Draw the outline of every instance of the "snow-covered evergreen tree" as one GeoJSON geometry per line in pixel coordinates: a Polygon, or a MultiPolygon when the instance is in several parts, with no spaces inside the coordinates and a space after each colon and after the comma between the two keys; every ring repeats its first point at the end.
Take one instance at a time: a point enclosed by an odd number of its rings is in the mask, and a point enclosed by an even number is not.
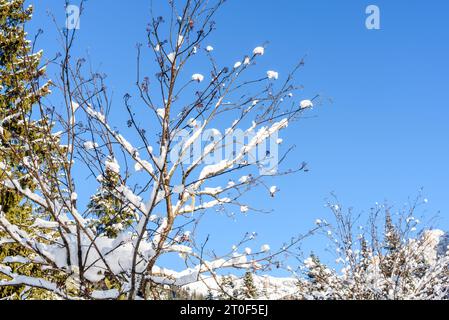
{"type": "MultiPolygon", "coordinates": [[[[36,170],[35,174],[54,164],[47,162],[48,152],[53,148],[54,153],[58,148],[58,139],[49,133],[51,125],[46,117],[39,119],[33,116],[33,108],[39,108],[43,98],[50,93],[51,82],[44,79],[45,67],[41,66],[42,50],[36,53],[31,51],[32,47],[25,30],[24,25],[32,17],[32,7],[24,8],[23,0],[0,0],[0,7],[0,182],[0,213],[14,225],[19,225],[28,232],[33,232],[32,225],[36,217],[30,201],[13,186],[16,182],[20,188],[33,191],[37,188],[35,177],[26,167],[33,166],[36,170]]],[[[43,274],[38,264],[24,264],[23,262],[30,258],[31,252],[24,247],[12,242],[8,231],[0,227],[0,263],[4,263],[15,272],[26,275],[39,275],[43,274]]],[[[18,298],[21,294],[25,296],[42,296],[42,292],[36,295],[37,290],[30,290],[24,285],[0,288],[0,298],[5,297],[18,298]]]]}
{"type": "Polygon", "coordinates": [[[91,197],[88,207],[91,214],[93,214],[93,226],[99,235],[105,235],[111,238],[115,238],[118,234],[131,226],[136,213],[131,206],[117,196],[116,190],[119,184],[119,174],[107,168],[104,175],[101,178],[99,191],[91,197]]]}
{"type": "Polygon", "coordinates": [[[243,281],[243,297],[246,299],[256,299],[258,296],[257,288],[255,286],[253,276],[251,272],[247,271],[244,276],[243,281]]]}

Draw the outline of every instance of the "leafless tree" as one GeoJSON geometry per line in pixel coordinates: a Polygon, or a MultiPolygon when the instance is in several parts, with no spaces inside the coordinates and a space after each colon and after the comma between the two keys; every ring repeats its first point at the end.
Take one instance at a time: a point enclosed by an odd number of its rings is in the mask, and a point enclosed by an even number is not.
{"type": "Polygon", "coordinates": [[[335,253],[336,263],[341,269],[336,271],[332,264],[327,265],[314,255],[305,260],[303,269],[305,276],[300,277],[299,286],[299,298],[311,299],[390,300],[412,299],[439,300],[448,298],[449,252],[441,230],[422,227],[418,211],[425,201],[421,195],[399,210],[386,204],[377,204],[371,209],[367,225],[361,223],[362,215],[355,215],[352,209],[345,210],[337,200],[329,204],[335,217],[335,223],[329,223],[324,220],[318,220],[335,253]]]}
{"type": "MultiPolygon", "coordinates": [[[[231,208],[243,211],[258,210],[240,200],[245,193],[257,186],[263,188],[268,196],[276,196],[277,188],[266,184],[264,177],[285,174],[306,169],[305,163],[285,172],[278,171],[278,167],[290,150],[280,154],[277,150],[282,141],[278,136],[279,132],[313,106],[315,98],[299,100],[301,87],[293,85],[294,75],[305,64],[302,59],[286,77],[272,70],[255,77],[259,72],[255,62],[264,55],[266,48],[262,45],[230,66],[220,66],[214,58],[213,48],[205,44],[215,27],[213,19],[225,0],[187,0],[183,1],[168,1],[169,15],[165,17],[152,16],[148,28],[147,46],[137,45],[135,94],[125,96],[118,130],[112,122],[118,117],[107,89],[105,76],[91,70],[84,59],[75,59],[71,54],[77,30],[60,30],[63,53],[48,64],[59,67],[59,77],[55,83],[63,98],[63,109],[41,102],[36,110],[45,122],[43,143],[46,147],[44,166],[33,161],[34,155],[24,159],[18,155],[17,161],[35,182],[35,190],[26,189],[11,175],[4,185],[17,191],[32,204],[35,220],[31,228],[13,224],[1,215],[0,228],[9,235],[4,241],[13,241],[33,253],[21,262],[39,264],[43,270],[49,270],[43,278],[19,275],[0,262],[0,272],[11,278],[0,285],[23,285],[42,288],[62,298],[109,299],[161,299],[159,288],[165,285],[181,287],[206,278],[220,279],[218,271],[226,268],[264,270],[276,264],[283,253],[287,253],[302,237],[293,238],[275,252],[266,245],[258,252],[242,252],[241,246],[254,239],[254,234],[246,234],[232,252],[222,255],[207,252],[207,242],[199,243],[194,235],[203,213],[231,208]],[[82,177],[86,173],[109,193],[107,198],[78,199],[77,191],[86,183],[82,177]],[[185,263],[185,271],[177,272],[161,267],[158,263],[163,255],[178,253],[185,263]],[[209,71],[204,73],[186,74],[198,60],[205,57],[208,61],[209,71]],[[147,65],[149,51],[158,70],[155,77],[145,75],[142,65],[147,65]],[[93,214],[92,206],[86,206],[88,201],[101,203],[107,212],[93,214]],[[100,231],[99,224],[113,230],[112,236],[100,231]],[[99,222],[101,213],[109,218],[99,222]],[[62,130],[55,134],[54,127],[62,130]]],[[[25,133],[25,142],[31,144],[37,142],[25,133]]]]}

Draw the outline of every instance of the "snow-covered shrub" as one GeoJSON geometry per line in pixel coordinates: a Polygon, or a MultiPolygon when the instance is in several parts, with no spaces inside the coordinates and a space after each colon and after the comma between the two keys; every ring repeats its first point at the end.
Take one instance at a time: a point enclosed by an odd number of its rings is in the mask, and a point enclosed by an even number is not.
{"type": "Polygon", "coordinates": [[[406,210],[395,214],[391,213],[392,208],[384,205],[378,205],[372,210],[369,225],[355,228],[356,219],[353,219],[351,213],[344,214],[340,205],[330,205],[336,217],[336,224],[326,224],[326,234],[335,248],[337,258],[335,264],[339,267],[323,264],[314,254],[303,263],[306,276],[299,279],[299,291],[296,297],[302,299],[407,299],[449,299],[449,254],[445,233],[437,229],[422,228],[421,232],[417,232],[420,221],[414,216],[419,202],[415,202],[406,210]],[[383,233],[378,232],[379,227],[383,225],[383,233]],[[384,217],[384,223],[379,221],[380,217],[384,217]]]}

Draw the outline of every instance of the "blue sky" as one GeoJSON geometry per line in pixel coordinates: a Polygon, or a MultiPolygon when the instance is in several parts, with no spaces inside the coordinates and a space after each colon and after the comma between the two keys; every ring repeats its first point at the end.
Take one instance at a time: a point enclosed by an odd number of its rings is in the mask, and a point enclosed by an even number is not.
{"type": "MultiPolygon", "coordinates": [[[[293,124],[282,134],[286,144],[298,146],[288,160],[287,168],[306,160],[311,171],[272,180],[282,190],[275,199],[260,195],[265,192],[256,190],[246,199],[274,212],[268,215],[254,214],[238,216],[236,221],[212,212],[204,222],[204,232],[212,233],[211,244],[226,250],[245,232],[258,231],[261,243],[269,243],[274,247],[293,236],[312,227],[316,218],[330,218],[330,212],[324,206],[331,192],[335,192],[344,206],[351,206],[360,211],[367,210],[376,202],[388,201],[399,208],[422,187],[429,203],[422,212],[428,220],[438,215],[438,227],[449,230],[449,84],[449,30],[447,23],[448,1],[400,0],[393,1],[379,0],[366,1],[300,0],[229,0],[216,17],[217,29],[208,41],[215,49],[214,54],[218,59],[231,65],[240,57],[266,41],[270,41],[266,53],[260,61],[260,68],[274,67],[284,76],[302,56],[307,55],[305,68],[298,75],[298,83],[305,86],[304,97],[322,94],[323,104],[311,111],[310,117],[293,124]],[[372,3],[379,6],[381,14],[381,30],[366,30],[365,25],[365,8],[372,3]]],[[[121,97],[132,88],[135,77],[135,43],[145,43],[145,31],[149,18],[150,0],[121,1],[89,0],[81,23],[76,50],[77,54],[88,53],[94,67],[108,74],[108,87],[113,90],[117,111],[122,107],[121,97]]],[[[52,12],[61,28],[65,22],[64,1],[35,0],[36,10],[30,30],[41,28],[45,31],[38,44],[50,56],[61,48],[56,40],[55,27],[47,13],[52,12]]],[[[320,251],[322,244],[318,238],[308,242],[306,250],[320,251]]]]}

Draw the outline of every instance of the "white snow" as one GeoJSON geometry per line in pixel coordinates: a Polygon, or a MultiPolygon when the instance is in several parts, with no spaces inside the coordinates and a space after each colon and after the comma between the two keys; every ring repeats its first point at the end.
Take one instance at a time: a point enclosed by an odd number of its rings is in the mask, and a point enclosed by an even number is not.
{"type": "Polygon", "coordinates": [[[315,265],[315,263],[312,257],[307,258],[304,262],[304,264],[307,268],[312,269],[315,265]]]}
{"type": "Polygon", "coordinates": [[[300,108],[303,109],[312,108],[313,106],[313,104],[311,100],[304,100],[300,102],[300,108]]]}
{"type": "Polygon", "coordinates": [[[225,204],[231,203],[231,199],[227,198],[221,198],[219,199],[214,200],[207,202],[205,202],[198,206],[193,207],[192,205],[187,205],[183,207],[183,208],[179,210],[178,214],[192,213],[193,212],[202,210],[209,209],[225,204]]]}
{"type": "Polygon", "coordinates": [[[199,82],[199,83],[203,81],[204,80],[204,76],[201,74],[193,74],[192,76],[192,80],[195,81],[199,82]]]}
{"type": "Polygon", "coordinates": [[[137,149],[132,146],[121,134],[114,134],[114,136],[118,142],[122,145],[127,152],[132,155],[138,156],[138,154],[137,149]]]}
{"type": "Polygon", "coordinates": [[[77,102],[73,101],[71,102],[71,106],[73,113],[77,111],[77,110],[80,106],[77,102]]]}
{"type": "Polygon", "coordinates": [[[180,194],[184,191],[185,187],[184,185],[177,185],[173,187],[172,192],[175,194],[180,194]]]}
{"type": "Polygon", "coordinates": [[[183,35],[179,35],[178,37],[177,46],[180,47],[181,47],[182,43],[183,43],[184,39],[183,35]]]}
{"type": "Polygon", "coordinates": [[[59,223],[54,221],[48,221],[37,218],[34,222],[32,226],[35,227],[45,229],[55,229],[59,227],[59,223]]]}
{"type": "Polygon", "coordinates": [[[190,238],[191,234],[191,231],[185,231],[183,235],[183,236],[187,238],[187,239],[190,238]]]}
{"type": "Polygon", "coordinates": [[[258,47],[257,47],[253,50],[253,54],[256,55],[264,55],[265,50],[264,47],[260,46],[258,47]]]}
{"type": "Polygon", "coordinates": [[[278,191],[278,190],[277,186],[274,186],[270,187],[270,194],[273,198],[275,196],[278,191]]]}
{"type": "Polygon", "coordinates": [[[140,163],[136,162],[134,166],[136,172],[139,172],[143,170],[143,167],[140,163]]]}
{"type": "MultiPolygon", "coordinates": [[[[294,295],[298,290],[297,286],[298,280],[294,278],[280,278],[264,275],[253,275],[253,282],[256,288],[257,292],[261,294],[261,299],[276,300],[288,299],[289,297],[294,295]]],[[[219,294],[221,291],[219,284],[221,282],[222,276],[218,276],[218,281],[213,277],[207,277],[203,276],[198,280],[183,287],[190,292],[195,292],[204,296],[207,296],[210,291],[214,294],[219,294]]],[[[244,280],[234,275],[230,275],[237,289],[244,287],[244,280]]],[[[231,296],[234,292],[228,292],[231,296]]]]}
{"type": "Polygon", "coordinates": [[[145,160],[140,160],[140,161],[135,163],[134,168],[136,172],[140,172],[144,170],[144,168],[147,172],[152,173],[154,172],[154,169],[152,164],[145,160]]]}
{"type": "Polygon", "coordinates": [[[230,188],[234,187],[236,183],[233,181],[229,181],[227,185],[228,188],[230,188]]]}
{"type": "Polygon", "coordinates": [[[15,263],[26,264],[30,262],[29,259],[26,258],[21,256],[17,256],[11,257],[13,256],[8,256],[3,259],[2,263],[5,264],[15,263]]]}
{"type": "Polygon", "coordinates": [[[219,194],[223,192],[223,191],[222,187],[217,187],[213,188],[209,187],[207,187],[202,191],[199,193],[202,194],[214,196],[219,194]]]}
{"type": "Polygon", "coordinates": [[[163,108],[158,108],[156,111],[158,116],[163,119],[165,118],[165,109],[163,108]]]}
{"type": "Polygon", "coordinates": [[[239,180],[240,183],[243,184],[248,183],[250,181],[250,177],[248,176],[242,176],[239,180]]]}
{"type": "Polygon", "coordinates": [[[96,290],[92,292],[92,298],[94,299],[101,300],[114,299],[118,298],[120,294],[118,290],[116,289],[110,289],[112,290],[100,291],[96,290]]]}
{"type": "Polygon", "coordinates": [[[189,127],[193,127],[192,128],[197,126],[198,124],[197,120],[193,118],[192,118],[188,120],[187,124],[189,127]]]}
{"type": "Polygon", "coordinates": [[[241,205],[240,210],[242,213],[247,213],[249,211],[249,207],[247,206],[242,206],[241,205]]]}
{"type": "Polygon", "coordinates": [[[107,169],[115,173],[120,173],[120,167],[116,159],[117,158],[111,157],[107,157],[109,158],[105,161],[106,169],[107,169]]]}
{"type": "Polygon", "coordinates": [[[91,141],[86,141],[83,145],[86,150],[90,150],[98,148],[99,146],[98,144],[91,141]]]}
{"type": "Polygon", "coordinates": [[[172,52],[168,54],[167,57],[169,61],[173,64],[175,62],[176,54],[175,52],[172,52]]]}
{"type": "Polygon", "coordinates": [[[279,77],[279,73],[275,71],[269,70],[268,72],[267,70],[267,75],[268,79],[277,80],[279,77]]]}
{"type": "Polygon", "coordinates": [[[122,197],[124,202],[130,204],[136,208],[144,212],[145,212],[147,208],[145,206],[142,202],[142,198],[134,194],[132,190],[127,186],[120,185],[122,186],[117,187],[117,191],[122,197]]]}
{"type": "Polygon", "coordinates": [[[86,111],[88,114],[90,116],[96,119],[102,123],[105,123],[105,117],[101,112],[97,111],[96,111],[90,107],[89,106],[86,110],[86,111]]]}
{"type": "Polygon", "coordinates": [[[202,180],[214,175],[217,173],[218,173],[227,168],[228,168],[228,162],[227,160],[223,160],[219,162],[219,163],[211,165],[205,166],[201,172],[199,178],[199,180],[202,180]]]}

